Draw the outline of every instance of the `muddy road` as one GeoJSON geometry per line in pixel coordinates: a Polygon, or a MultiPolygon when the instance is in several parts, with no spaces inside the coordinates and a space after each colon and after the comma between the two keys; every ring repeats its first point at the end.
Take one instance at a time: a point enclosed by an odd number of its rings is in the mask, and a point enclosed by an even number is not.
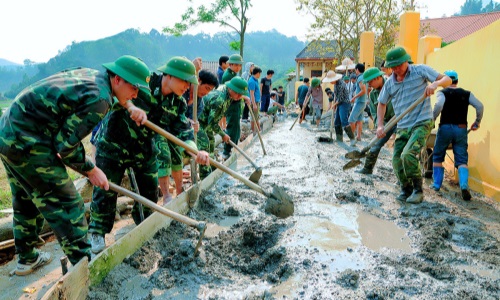
{"type": "MultiPolygon", "coordinates": [[[[194,246],[198,239],[198,231],[176,222],[158,234],[111,272],[100,285],[91,288],[88,299],[500,299],[500,259],[499,250],[500,216],[498,203],[474,192],[472,202],[461,201],[458,187],[446,179],[440,193],[429,190],[430,179],[425,183],[425,201],[417,206],[395,201],[398,191],[390,160],[392,149],[383,148],[373,175],[360,175],[354,170],[342,171],[342,166],[348,161],[343,154],[354,149],[345,144],[316,142],[319,135],[327,136],[329,132],[320,132],[308,124],[297,125],[290,131],[293,119],[289,118],[283,122],[279,122],[263,137],[268,155],[262,157],[262,150],[257,138],[247,151],[264,172],[259,182],[264,190],[271,190],[273,184],[283,187],[294,200],[294,215],[283,220],[264,212],[266,197],[248,188],[238,181],[226,175],[209,190],[202,193],[198,206],[188,214],[192,218],[209,223],[199,256],[193,257],[194,246]]],[[[255,169],[241,156],[232,168],[248,177],[255,169]]],[[[371,135],[358,144],[358,150],[366,145],[371,135]]]]}

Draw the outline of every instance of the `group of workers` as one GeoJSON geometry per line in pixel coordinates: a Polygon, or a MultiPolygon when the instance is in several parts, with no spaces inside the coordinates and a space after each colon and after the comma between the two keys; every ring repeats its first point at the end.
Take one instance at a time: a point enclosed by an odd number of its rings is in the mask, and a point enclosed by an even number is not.
{"type": "MultiPolygon", "coordinates": [[[[166,203],[169,199],[168,180],[171,174],[176,183],[177,192],[181,192],[183,158],[193,156],[200,167],[200,177],[205,178],[211,171],[209,157],[214,155],[215,135],[219,134],[224,142],[239,140],[242,101],[258,115],[258,109],[254,87],[249,93],[249,82],[258,80],[261,70],[254,68],[247,79],[238,76],[244,59],[238,55],[232,55],[227,61],[229,65],[218,79],[215,74],[201,68],[201,59],[189,60],[183,57],[173,57],[158,69],[159,73],[151,73],[146,64],[136,57],[125,55],[112,62],[103,64],[106,72],[85,68],[78,68],[62,71],[33,84],[22,91],[0,119],[0,157],[5,167],[11,188],[14,217],[13,230],[18,261],[15,271],[16,275],[26,275],[51,261],[51,253],[37,251],[35,247],[45,219],[50,224],[63,250],[73,265],[85,257],[91,258],[91,253],[98,253],[105,248],[105,234],[112,231],[118,193],[109,189],[109,182],[119,184],[128,167],[134,170],[138,191],[146,198],[157,203],[159,185],[166,203]],[[86,221],[83,201],[67,172],[66,165],[87,176],[94,188],[89,226],[86,221]],[[147,126],[147,121],[159,126],[199,151],[196,155],[173,143],[147,126]],[[87,157],[81,141],[102,121],[94,139],[96,153],[94,158],[87,157]],[[193,115],[193,98],[198,98],[197,115],[193,115]],[[225,131],[221,121],[225,116],[225,131]]],[[[427,65],[410,65],[410,57],[402,47],[396,47],[387,52],[385,66],[394,72],[387,79],[377,67],[358,73],[357,81],[371,87],[370,98],[377,106],[377,131],[378,143],[370,149],[361,173],[371,174],[381,149],[391,134],[396,133],[392,163],[402,192],[396,199],[410,203],[419,203],[423,201],[422,177],[419,165],[419,154],[434,126],[435,119],[441,114],[434,152],[434,190],[439,190],[442,184],[444,171],[442,164],[449,144],[453,146],[463,200],[470,200],[471,196],[468,189],[467,122],[468,104],[476,108],[476,118],[470,129],[478,130],[483,114],[483,105],[471,92],[458,87],[458,74],[454,71],[447,71],[442,75],[427,65]],[[426,97],[423,101],[401,118],[394,128],[385,131],[384,126],[394,115],[399,116],[420,97],[426,97]],[[445,88],[438,93],[433,113],[429,97],[439,86],[445,88]]],[[[352,127],[346,121],[352,100],[360,97],[349,97],[346,85],[338,74],[329,73],[322,81],[334,84],[332,95],[337,139],[342,140],[342,127],[352,140],[354,136],[352,127]]],[[[140,214],[136,203],[131,213],[136,225],[152,211],[145,206],[140,214]]],[[[312,103],[317,110],[316,119],[321,116],[320,103],[312,103]]],[[[320,80],[316,77],[312,81],[314,89],[320,85],[320,80]]],[[[307,95],[316,93],[312,88],[307,88],[307,95]]],[[[228,155],[232,149],[226,147],[224,154],[228,155]]]]}
{"type": "MultiPolygon", "coordinates": [[[[150,71],[147,65],[136,57],[125,55],[113,62],[102,64],[106,72],[85,68],[78,68],[62,71],[29,86],[18,95],[0,120],[0,157],[5,167],[12,193],[14,239],[18,260],[14,273],[21,276],[29,274],[52,260],[51,253],[36,250],[44,220],[48,222],[70,262],[74,265],[83,258],[101,252],[105,247],[105,235],[113,229],[118,194],[110,188],[110,182],[120,185],[124,174],[129,168],[133,169],[137,192],[154,203],[158,202],[158,185],[164,195],[164,204],[168,201],[168,179],[172,174],[177,186],[182,186],[183,158],[193,156],[200,167],[200,175],[202,179],[211,173],[210,158],[214,149],[214,134],[220,134],[225,143],[232,139],[223,129],[220,120],[225,116],[227,127],[239,128],[239,120],[231,120],[231,105],[240,108],[242,99],[249,103],[247,82],[229,69],[224,74],[224,84],[220,86],[216,74],[202,68],[201,59],[189,60],[184,57],[173,57],[155,73],[150,71]],[[67,172],[66,165],[86,176],[94,187],[91,206],[90,221],[87,226],[83,201],[67,172]],[[192,148],[198,150],[196,155],[171,142],[148,124],[154,124],[178,138],[192,148]],[[94,130],[95,157],[87,156],[81,141],[94,130]],[[198,123],[192,115],[194,92],[203,104],[197,115],[198,123]]],[[[136,203],[131,212],[136,225],[151,214],[151,210],[136,203]]],[[[230,59],[243,63],[241,56],[236,55],[230,59]]]]}

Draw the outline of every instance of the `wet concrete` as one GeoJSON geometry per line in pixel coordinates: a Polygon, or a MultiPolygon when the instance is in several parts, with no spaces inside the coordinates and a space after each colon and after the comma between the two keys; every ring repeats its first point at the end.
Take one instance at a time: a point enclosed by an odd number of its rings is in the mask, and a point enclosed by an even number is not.
{"type": "MultiPolygon", "coordinates": [[[[296,125],[293,130],[289,129],[294,120],[289,118],[263,137],[268,155],[264,156],[257,140],[247,152],[263,170],[260,184],[264,190],[271,191],[273,185],[279,185],[294,201],[294,213],[286,219],[265,212],[267,197],[248,188],[240,182],[225,175],[215,186],[201,194],[199,205],[190,212],[189,217],[207,222],[208,227],[199,256],[192,256],[199,235],[196,230],[175,222],[167,229],[162,231],[112,271],[100,285],[91,288],[88,299],[432,299],[500,299],[499,245],[500,217],[498,204],[476,193],[472,202],[466,203],[457,197],[457,187],[448,181],[440,194],[424,188],[425,200],[421,205],[409,205],[395,201],[398,190],[390,161],[391,149],[383,149],[373,175],[367,176],[355,173],[354,169],[343,173],[342,166],[348,161],[343,154],[354,149],[345,144],[317,142],[318,130],[309,124],[296,125]]],[[[243,157],[231,167],[247,177],[255,170],[243,157]]],[[[368,138],[357,146],[359,150],[368,143],[368,138]]]]}

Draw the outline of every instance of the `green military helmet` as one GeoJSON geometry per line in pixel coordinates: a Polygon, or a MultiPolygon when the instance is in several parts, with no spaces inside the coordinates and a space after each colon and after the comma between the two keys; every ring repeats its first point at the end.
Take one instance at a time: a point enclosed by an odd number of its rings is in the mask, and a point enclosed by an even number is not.
{"type": "Polygon", "coordinates": [[[411,57],[410,56],[403,47],[398,46],[392,49],[387,52],[386,57],[385,67],[390,68],[398,66],[404,63],[404,62],[411,61],[411,57]]]}
{"type": "Polygon", "coordinates": [[[376,67],[371,67],[363,73],[363,81],[366,83],[376,78],[384,75],[385,73],[380,70],[376,67]]]}
{"type": "Polygon", "coordinates": [[[142,89],[146,93],[150,94],[149,82],[150,80],[150,71],[146,64],[143,61],[136,57],[128,55],[123,55],[113,62],[107,63],[102,64],[103,67],[117,75],[122,78],[129,83],[138,88],[142,89]]]}
{"type": "Polygon", "coordinates": [[[226,86],[235,92],[241,95],[246,95],[248,90],[248,85],[246,81],[242,78],[238,76],[234,76],[227,84],[226,82],[226,86]]]}
{"type": "Polygon", "coordinates": [[[321,81],[320,79],[315,77],[315,78],[312,79],[311,83],[311,87],[314,87],[312,88],[319,86],[319,85],[321,81]]]}
{"type": "Polygon", "coordinates": [[[350,77],[347,75],[343,77],[343,80],[346,81],[350,80],[350,77]]]}
{"type": "Polygon", "coordinates": [[[237,54],[234,54],[230,56],[228,62],[226,63],[231,64],[240,64],[242,65],[244,61],[243,60],[241,56],[237,54]]]}
{"type": "Polygon", "coordinates": [[[175,56],[170,59],[165,65],[158,68],[158,72],[159,71],[163,73],[197,85],[198,81],[196,77],[196,70],[194,64],[185,57],[175,56]]]}

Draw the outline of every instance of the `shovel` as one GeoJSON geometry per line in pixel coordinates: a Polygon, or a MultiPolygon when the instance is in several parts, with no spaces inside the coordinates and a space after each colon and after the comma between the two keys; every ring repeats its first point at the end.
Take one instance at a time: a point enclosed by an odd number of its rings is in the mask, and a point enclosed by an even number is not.
{"type": "MultiPolygon", "coordinates": [[[[108,182],[109,184],[109,188],[115,192],[122,194],[131,198],[143,205],[149,208],[173,219],[177,221],[185,224],[198,230],[200,234],[200,236],[195,248],[193,255],[196,256],[198,250],[202,243],[202,239],[205,233],[206,227],[206,223],[197,221],[188,217],[173,211],[165,208],[142,196],[126,189],[112,182],[108,182]]],[[[75,167],[69,166],[74,170],[86,177],[86,174],[79,172],[75,167]]]]}
{"type": "Polygon", "coordinates": [[[262,174],[262,168],[256,165],[246,153],[233,142],[230,139],[228,142],[231,146],[239,151],[253,166],[256,170],[250,175],[249,180],[257,184],[262,174]]]}
{"type": "Polygon", "coordinates": [[[310,97],[306,99],[303,105],[303,107],[300,114],[298,116],[292,125],[289,130],[292,130],[295,124],[303,115],[305,111],[305,109],[307,106],[309,99],[313,96],[308,96],[310,97]]]}
{"type": "Polygon", "coordinates": [[[260,126],[259,121],[255,119],[255,116],[253,112],[253,108],[249,105],[247,105],[253,121],[255,122],[255,126],[257,127],[257,131],[258,137],[260,141],[263,150],[263,154],[265,155],[267,154],[265,148],[264,149],[264,145],[260,132],[260,126]]]}
{"type": "MultiPolygon", "coordinates": [[[[198,182],[198,168],[194,157],[190,161],[190,167],[192,184],[191,188],[187,191],[188,197],[188,203],[190,208],[193,208],[195,204],[199,197],[201,188],[198,182]]],[[[193,119],[194,123],[198,122],[197,114],[198,102],[198,95],[197,97],[198,89],[198,83],[193,88],[193,119]]],[[[197,143],[197,134],[198,133],[194,132],[194,139],[196,145],[197,143]]],[[[198,71],[196,71],[196,76],[198,79],[198,71]]]]}
{"type": "MultiPolygon", "coordinates": [[[[243,177],[243,176],[211,158],[209,158],[210,164],[216,167],[236,179],[237,179],[252,189],[268,197],[268,201],[266,203],[266,212],[269,212],[280,218],[285,218],[291,216],[294,211],[294,206],[291,197],[285,192],[283,188],[276,186],[273,187],[273,191],[270,193],[265,192],[260,186],[243,177]]],[[[173,135],[148,120],[143,124],[147,127],[151,129],[187,151],[197,155],[199,151],[191,147],[173,135]]]]}
{"type": "MultiPolygon", "coordinates": [[[[345,154],[345,158],[352,159],[342,167],[344,171],[354,167],[362,163],[361,162],[360,159],[366,156],[366,154],[370,149],[379,139],[376,135],[365,148],[360,151],[354,150],[345,154]]],[[[413,103],[404,111],[398,116],[394,116],[384,127],[384,133],[387,133],[390,129],[396,125],[398,121],[411,111],[418,105],[423,102],[427,98],[424,93],[418,100],[413,103]]]]}

